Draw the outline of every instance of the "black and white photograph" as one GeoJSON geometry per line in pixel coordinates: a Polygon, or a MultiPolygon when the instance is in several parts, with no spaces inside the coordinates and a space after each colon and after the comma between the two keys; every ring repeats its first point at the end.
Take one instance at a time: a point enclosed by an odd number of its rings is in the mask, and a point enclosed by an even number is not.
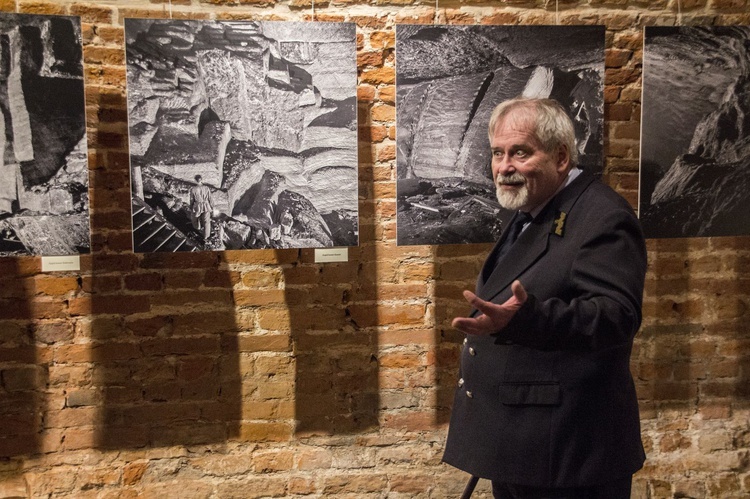
{"type": "Polygon", "coordinates": [[[650,238],[730,236],[750,234],[750,27],[741,26],[705,27],[646,27],[644,35],[644,54],[640,164],[639,214],[645,235],[650,238]]]}
{"type": "Polygon", "coordinates": [[[209,251],[231,249],[312,248],[358,245],[357,115],[356,110],[356,36],[354,23],[255,21],[205,21],[125,19],[129,143],[131,172],[133,248],[135,252],[209,251]]]}
{"type": "Polygon", "coordinates": [[[580,166],[600,176],[603,170],[603,92],[605,30],[603,26],[481,26],[397,25],[396,30],[397,127],[397,239],[399,245],[484,243],[498,240],[503,224],[513,215],[498,204],[492,178],[488,125],[491,112],[500,103],[518,96],[555,99],[567,109],[576,127],[580,166]]]}
{"type": "Polygon", "coordinates": [[[3,154],[0,170],[0,256],[64,256],[90,253],[89,186],[81,30],[80,17],[0,14],[0,149],[3,154]]]}

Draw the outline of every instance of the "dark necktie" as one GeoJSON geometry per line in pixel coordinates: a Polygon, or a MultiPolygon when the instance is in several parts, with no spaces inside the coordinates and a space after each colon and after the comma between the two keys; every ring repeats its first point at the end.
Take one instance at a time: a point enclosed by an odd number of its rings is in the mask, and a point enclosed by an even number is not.
{"type": "Polygon", "coordinates": [[[525,224],[531,221],[533,217],[528,213],[519,211],[508,229],[508,235],[501,249],[501,255],[504,254],[517,239],[520,235],[525,224]]]}
{"type": "Polygon", "coordinates": [[[486,281],[494,270],[498,262],[507,252],[520,235],[525,224],[529,223],[534,218],[528,213],[519,211],[512,221],[508,229],[508,234],[498,251],[491,265],[484,266],[483,280],[486,281]]]}

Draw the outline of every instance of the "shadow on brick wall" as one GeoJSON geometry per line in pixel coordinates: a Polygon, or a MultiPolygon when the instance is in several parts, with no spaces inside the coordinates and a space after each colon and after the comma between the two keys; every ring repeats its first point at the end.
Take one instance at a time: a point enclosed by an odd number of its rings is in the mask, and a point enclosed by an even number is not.
{"type": "Polygon", "coordinates": [[[235,319],[233,286],[239,277],[226,266],[224,254],[212,252],[133,254],[131,242],[129,170],[124,93],[118,89],[91,86],[87,91],[88,121],[96,123],[96,130],[89,129],[93,250],[90,273],[83,278],[82,294],[70,300],[69,311],[78,324],[83,336],[65,353],[64,361],[88,370],[86,382],[70,388],[65,401],[69,421],[74,421],[65,432],[65,450],[89,447],[124,449],[223,442],[239,434],[242,405],[241,381],[239,372],[238,333],[242,327],[235,319]],[[93,430],[84,424],[75,426],[78,422],[94,421],[93,430]]]}
{"type": "Polygon", "coordinates": [[[470,311],[470,307],[461,294],[467,289],[474,291],[477,276],[484,260],[493,245],[489,244],[468,244],[466,245],[450,245],[436,246],[434,250],[435,306],[436,382],[437,387],[436,402],[438,407],[436,420],[440,424],[448,423],[457,381],[460,361],[460,353],[464,334],[450,326],[452,319],[459,316],[466,316],[470,311]]]}
{"type": "Polygon", "coordinates": [[[44,358],[48,352],[45,343],[49,341],[56,326],[45,320],[59,317],[63,305],[60,300],[36,299],[34,276],[39,270],[39,259],[30,257],[5,257],[0,259],[0,418],[0,458],[9,458],[37,454],[41,448],[40,436],[43,428],[42,413],[46,404],[45,396],[48,374],[44,358]]]}
{"type": "Polygon", "coordinates": [[[297,422],[296,433],[300,436],[345,434],[358,432],[377,425],[379,402],[376,323],[377,309],[373,296],[375,283],[371,281],[366,266],[360,263],[359,248],[350,248],[349,262],[314,264],[312,252],[303,251],[301,260],[284,268],[285,290],[289,313],[290,327],[296,362],[295,373],[295,418],[297,422]]]}
{"type": "MultiPolygon", "coordinates": [[[[298,436],[350,434],[377,426],[380,403],[379,387],[377,327],[379,323],[377,298],[378,280],[378,265],[375,248],[376,231],[372,167],[361,165],[359,176],[359,247],[350,247],[348,261],[339,263],[314,263],[314,250],[302,250],[297,260],[284,265],[285,297],[289,312],[289,322],[296,361],[295,376],[295,404],[296,432],[298,436]]],[[[363,139],[359,143],[360,163],[372,164],[372,143],[363,139]]],[[[358,108],[360,128],[369,126],[371,103],[360,101],[358,108]]]]}
{"type": "Polygon", "coordinates": [[[729,417],[733,408],[748,408],[750,400],[750,267],[750,259],[745,253],[748,242],[746,237],[727,238],[664,239],[648,241],[649,264],[644,301],[644,323],[636,341],[631,367],[636,381],[643,417],[653,417],[658,410],[671,409],[697,411],[709,419],[729,417]]]}
{"type": "Polygon", "coordinates": [[[239,434],[242,394],[239,370],[238,325],[235,320],[231,273],[223,268],[221,254],[207,252],[186,254],[152,254],[143,256],[98,254],[93,260],[90,302],[91,311],[90,322],[93,391],[84,390],[68,394],[67,405],[72,406],[101,405],[96,440],[97,447],[108,448],[154,447],[222,442],[239,434]]]}

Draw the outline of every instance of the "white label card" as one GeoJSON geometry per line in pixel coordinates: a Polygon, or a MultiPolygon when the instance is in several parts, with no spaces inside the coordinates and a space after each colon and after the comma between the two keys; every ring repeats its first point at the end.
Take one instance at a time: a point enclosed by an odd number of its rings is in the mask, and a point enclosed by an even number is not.
{"type": "Polygon", "coordinates": [[[344,247],[340,248],[331,248],[315,249],[315,263],[338,262],[344,262],[348,261],[348,247],[344,247]]]}
{"type": "Polygon", "coordinates": [[[42,272],[67,271],[76,271],[80,270],[80,255],[71,255],[69,256],[54,256],[42,257],[42,272]]]}

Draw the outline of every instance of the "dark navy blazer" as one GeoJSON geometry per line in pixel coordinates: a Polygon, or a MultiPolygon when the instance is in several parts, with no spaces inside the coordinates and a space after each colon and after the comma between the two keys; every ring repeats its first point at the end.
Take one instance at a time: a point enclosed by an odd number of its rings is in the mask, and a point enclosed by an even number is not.
{"type": "Polygon", "coordinates": [[[646,258],[645,244],[639,222],[625,199],[584,171],[548,203],[499,262],[494,259],[507,234],[503,234],[485,263],[494,267],[480,274],[476,291],[479,298],[501,304],[511,296],[510,284],[518,278],[530,296],[505,329],[492,336],[468,335],[462,351],[460,374],[443,461],[479,477],[538,487],[588,486],[629,476],[642,467],[645,457],[641,440],[637,399],[629,364],[633,338],[640,325],[646,258]]]}

